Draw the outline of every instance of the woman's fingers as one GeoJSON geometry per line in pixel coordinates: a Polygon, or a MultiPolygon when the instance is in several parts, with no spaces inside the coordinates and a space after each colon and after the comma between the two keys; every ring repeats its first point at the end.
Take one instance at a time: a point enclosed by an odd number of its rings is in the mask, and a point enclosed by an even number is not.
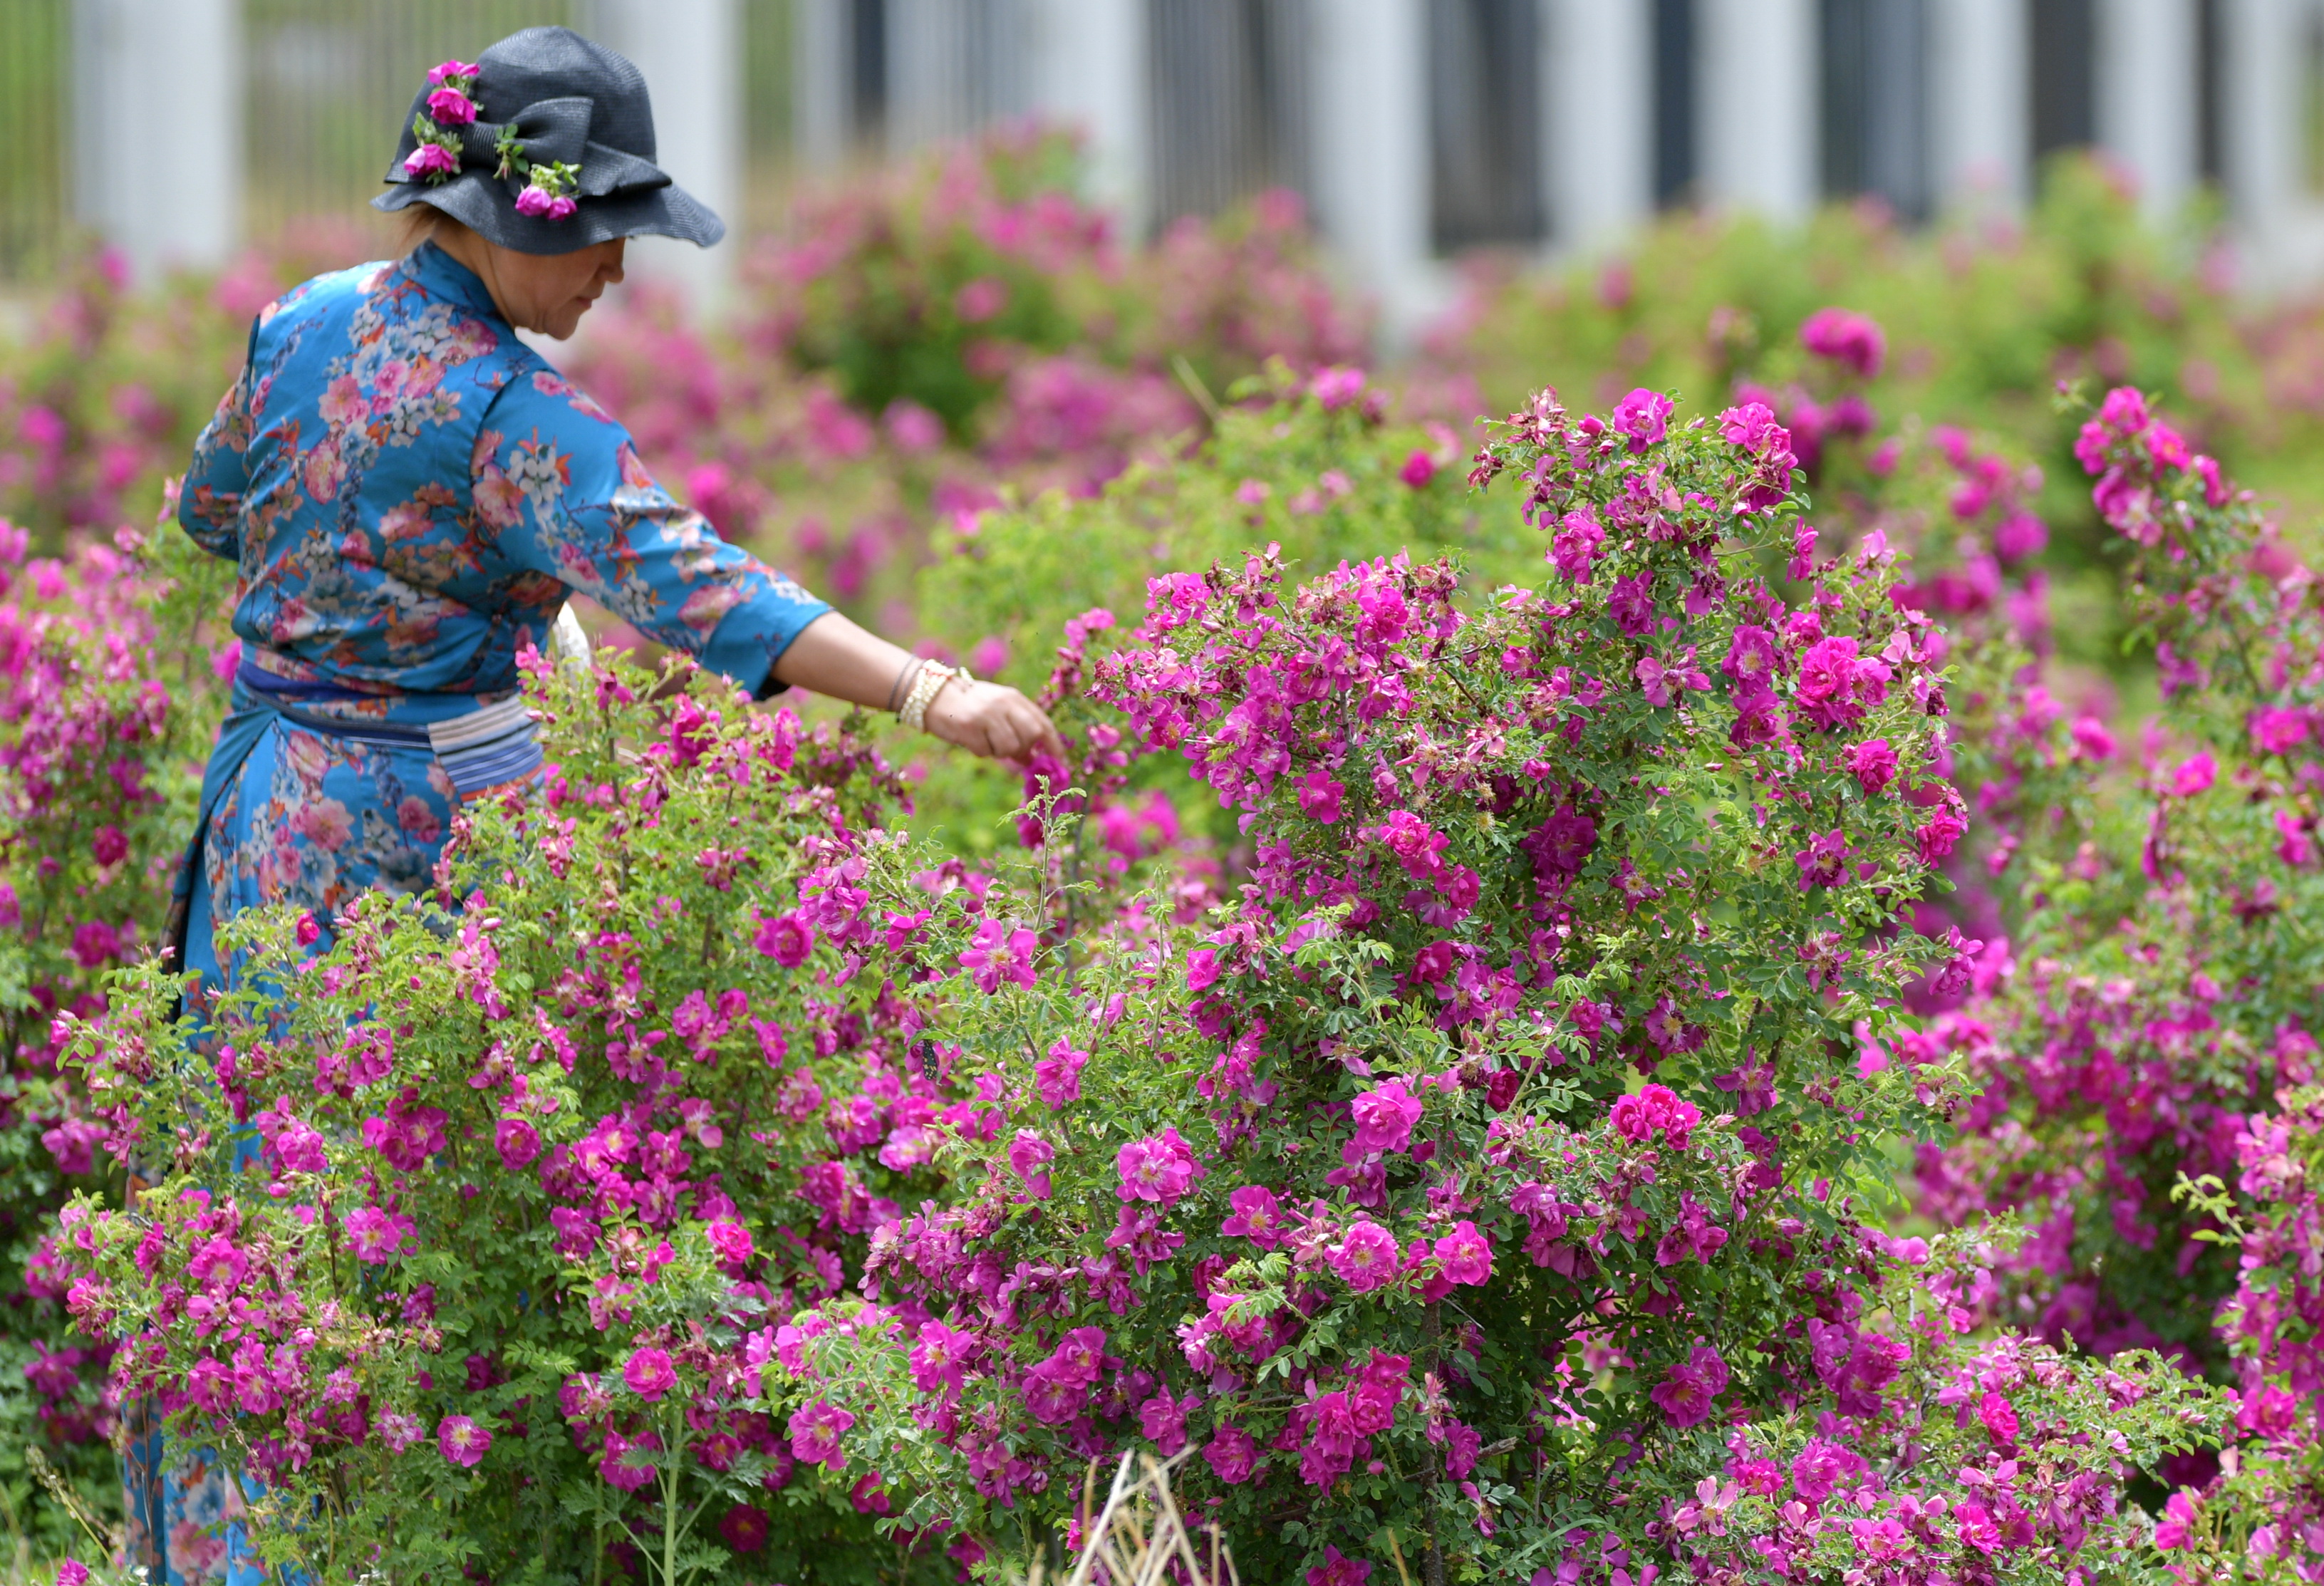
{"type": "Polygon", "coordinates": [[[931,704],[926,715],[929,730],[942,740],[981,755],[1023,764],[1041,750],[1064,760],[1064,742],[1045,713],[1016,689],[995,684],[948,685],[931,704]]]}

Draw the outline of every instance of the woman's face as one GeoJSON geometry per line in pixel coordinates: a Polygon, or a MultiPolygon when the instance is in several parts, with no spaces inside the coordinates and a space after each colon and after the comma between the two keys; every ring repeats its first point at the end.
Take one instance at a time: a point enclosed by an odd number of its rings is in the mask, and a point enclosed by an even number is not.
{"type": "Polygon", "coordinates": [[[448,248],[483,279],[504,317],[513,325],[562,341],[574,334],[583,315],[608,286],[622,281],[625,238],[617,238],[571,253],[546,255],[524,254],[493,244],[470,233],[456,239],[470,245],[466,249],[448,248]]]}

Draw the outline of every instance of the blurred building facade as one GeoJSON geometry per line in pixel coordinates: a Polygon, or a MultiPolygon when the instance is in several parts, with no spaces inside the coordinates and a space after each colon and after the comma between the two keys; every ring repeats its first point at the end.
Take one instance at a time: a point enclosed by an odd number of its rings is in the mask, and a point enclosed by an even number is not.
{"type": "MultiPolygon", "coordinates": [[[[1448,292],[1448,259],[1471,247],[1589,251],[1666,206],[1703,202],[1794,219],[1831,198],[1873,197],[1907,218],[2024,204],[2046,154],[2082,145],[2108,150],[2159,217],[2215,189],[2262,284],[2324,278],[2324,0],[7,0],[0,7],[0,130],[24,156],[0,166],[0,272],[18,270],[76,223],[114,240],[140,271],[217,262],[242,239],[311,213],[354,214],[377,186],[392,129],[428,64],[533,22],[574,24],[636,57],[655,90],[663,164],[734,220],[764,219],[788,173],[895,155],[1000,121],[1037,115],[1084,129],[1095,188],[1144,231],[1281,186],[1300,192],[1356,281],[1380,296],[1393,327],[1411,327],[1448,292]]],[[[674,245],[640,248],[638,263],[715,295],[733,249],[701,256],[674,245]]]]}
{"type": "Polygon", "coordinates": [[[903,149],[1011,114],[1065,118],[1088,129],[1102,189],[1149,227],[1275,184],[1299,189],[1356,274],[1408,327],[1446,291],[1445,259],[1473,245],[1587,251],[1669,205],[1702,203],[1796,219],[1826,200],[1871,197],[1912,221],[1966,208],[2006,211],[2026,202],[2046,156],[2080,146],[2107,151],[2159,218],[2176,213],[2207,186],[2225,202],[2255,278],[2267,284],[2324,278],[2324,4],[2317,0],[798,0],[799,148],[814,162],[903,149]]]}

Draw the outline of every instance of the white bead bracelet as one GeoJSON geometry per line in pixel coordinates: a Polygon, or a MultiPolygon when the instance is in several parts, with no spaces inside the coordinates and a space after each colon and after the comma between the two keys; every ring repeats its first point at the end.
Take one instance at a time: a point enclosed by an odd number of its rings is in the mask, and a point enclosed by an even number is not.
{"type": "Polygon", "coordinates": [[[904,724],[916,731],[926,731],[925,713],[947,683],[957,678],[964,682],[974,682],[966,668],[954,668],[929,660],[919,670],[898,714],[904,724]]]}

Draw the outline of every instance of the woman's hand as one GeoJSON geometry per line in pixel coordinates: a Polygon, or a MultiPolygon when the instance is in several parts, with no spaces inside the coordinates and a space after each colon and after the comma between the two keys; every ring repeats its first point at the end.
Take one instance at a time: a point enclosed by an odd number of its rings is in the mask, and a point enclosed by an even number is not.
{"type": "Polygon", "coordinates": [[[1041,709],[1014,687],[985,682],[971,682],[956,677],[948,680],[925,710],[926,729],[939,740],[983,756],[1025,765],[1036,753],[1045,752],[1063,761],[1065,751],[1056,730],[1041,709]]]}
{"type": "MultiPolygon", "coordinates": [[[[798,634],[772,668],[776,680],[876,709],[898,709],[919,664],[916,658],[834,612],[819,616],[798,634]]],[[[925,709],[925,728],[939,739],[975,753],[1022,764],[1041,752],[1064,760],[1064,744],[1041,708],[1013,687],[953,678],[948,679],[925,709]]]]}

